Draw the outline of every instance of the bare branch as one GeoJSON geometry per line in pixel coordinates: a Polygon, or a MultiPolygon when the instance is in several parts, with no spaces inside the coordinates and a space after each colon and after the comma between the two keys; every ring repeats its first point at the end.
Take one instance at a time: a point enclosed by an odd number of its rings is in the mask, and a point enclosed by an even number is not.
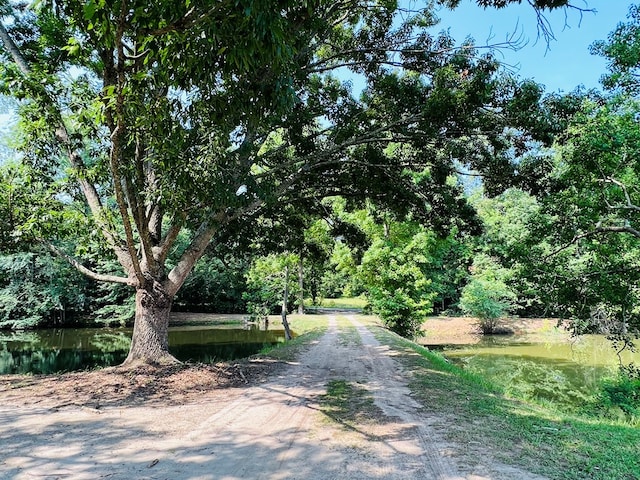
{"type": "Polygon", "coordinates": [[[544,256],[543,260],[550,258],[567,249],[582,239],[603,233],[628,233],[640,239],[640,231],[628,225],[618,226],[602,226],[600,221],[593,230],[575,236],[571,241],[555,250],[551,253],[544,256]]]}
{"type": "MultiPolygon", "coordinates": [[[[547,45],[547,52],[550,48],[550,42],[556,40],[554,32],[550,22],[544,14],[543,9],[537,5],[535,0],[526,0],[534,10],[536,15],[537,21],[538,39],[543,38],[547,45]]],[[[570,2],[564,7],[565,17],[564,28],[568,28],[568,16],[567,12],[571,10],[579,12],[580,17],[579,26],[581,23],[585,13],[596,13],[596,9],[585,7],[580,7],[570,2]]]]}
{"type": "Polygon", "coordinates": [[[613,209],[622,209],[629,210],[640,211],[640,207],[634,204],[632,201],[626,185],[612,177],[607,176],[600,181],[603,183],[609,183],[618,186],[622,190],[626,200],[626,204],[621,206],[616,206],[610,205],[607,201],[608,208],[613,209]]]}
{"type": "Polygon", "coordinates": [[[112,275],[100,274],[91,270],[83,265],[76,259],[51,243],[41,240],[40,240],[51,252],[60,257],[65,259],[68,263],[84,275],[94,280],[114,283],[125,284],[131,286],[135,286],[136,283],[134,279],[112,275]]]}
{"type": "Polygon", "coordinates": [[[0,40],[3,44],[6,49],[11,56],[23,75],[27,76],[31,73],[30,68],[26,60],[23,56],[16,44],[12,40],[1,21],[0,23],[0,40]]]}
{"type": "Polygon", "coordinates": [[[596,233],[608,232],[621,233],[627,233],[632,235],[640,239],[640,231],[634,228],[629,225],[625,225],[623,226],[616,226],[600,227],[596,233]]]}

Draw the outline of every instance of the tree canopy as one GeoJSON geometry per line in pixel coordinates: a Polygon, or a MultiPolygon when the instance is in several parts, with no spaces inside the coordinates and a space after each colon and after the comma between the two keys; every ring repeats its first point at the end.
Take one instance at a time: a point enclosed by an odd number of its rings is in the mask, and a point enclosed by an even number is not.
{"type": "MultiPolygon", "coordinates": [[[[205,250],[215,237],[283,204],[338,194],[351,198],[368,198],[412,212],[415,218],[443,233],[456,229],[474,228],[473,212],[464,199],[461,185],[451,179],[459,165],[469,165],[500,186],[522,149],[510,148],[533,141],[550,142],[553,125],[539,108],[542,91],[530,82],[522,84],[499,74],[499,65],[489,52],[482,53],[469,43],[457,44],[445,33],[430,33],[436,22],[430,2],[410,10],[393,1],[322,0],[269,2],[258,0],[159,2],[93,0],[85,3],[43,1],[31,6],[17,2],[1,1],[1,42],[0,91],[20,99],[23,159],[44,185],[28,201],[38,206],[20,227],[21,235],[41,242],[95,280],[125,284],[136,289],[136,319],[129,361],[167,359],[168,314],[174,297],[205,250]],[[99,236],[97,248],[109,251],[122,270],[102,267],[97,256],[88,264],[79,260],[87,243],[69,241],[99,236]],[[345,77],[346,72],[364,83],[361,93],[345,77]]],[[[536,9],[571,5],[566,1],[528,1],[536,9]]],[[[483,6],[503,7],[512,0],[478,1],[483,6]]]]}

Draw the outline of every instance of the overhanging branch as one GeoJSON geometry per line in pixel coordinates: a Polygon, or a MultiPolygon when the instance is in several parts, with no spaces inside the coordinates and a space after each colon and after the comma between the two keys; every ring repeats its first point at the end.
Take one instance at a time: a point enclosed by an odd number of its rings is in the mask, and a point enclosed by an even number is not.
{"type": "Polygon", "coordinates": [[[0,39],[7,51],[13,59],[16,64],[22,73],[27,77],[30,73],[30,68],[28,64],[17,46],[12,40],[1,21],[0,24],[0,39]]]}
{"type": "Polygon", "coordinates": [[[64,258],[67,262],[81,273],[91,279],[104,282],[124,284],[131,286],[135,286],[136,284],[135,280],[129,278],[112,275],[101,274],[93,271],[83,265],[76,259],[59,248],[52,243],[40,240],[49,250],[57,256],[64,258]]]}

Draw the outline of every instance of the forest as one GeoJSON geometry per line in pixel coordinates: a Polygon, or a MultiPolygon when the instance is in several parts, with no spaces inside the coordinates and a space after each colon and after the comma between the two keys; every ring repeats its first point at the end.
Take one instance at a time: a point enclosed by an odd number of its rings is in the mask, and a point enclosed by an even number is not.
{"type": "MultiPolygon", "coordinates": [[[[134,325],[129,361],[169,359],[167,332],[170,310],[264,315],[280,310],[285,282],[293,311],[321,303],[324,298],[361,296],[390,329],[411,339],[430,314],[467,315],[479,318],[483,332],[492,333],[499,318],[510,316],[558,318],[569,322],[574,333],[607,333],[616,344],[631,348],[640,331],[639,123],[640,7],[634,6],[607,39],[592,44],[592,54],[607,58],[601,89],[549,94],[535,81],[519,79],[503,68],[494,49],[480,49],[468,40],[460,43],[439,29],[434,4],[456,7],[457,1],[399,3],[391,1],[280,1],[277,10],[264,1],[156,2],[92,0],[84,3],[42,1],[35,6],[0,0],[0,14],[11,21],[0,24],[0,110],[20,118],[3,136],[0,169],[0,329],[20,329],[77,324],[134,325]],[[353,75],[365,86],[354,88],[353,75]]],[[[568,1],[530,1],[533,16],[551,8],[588,9],[568,1]]],[[[501,9],[512,1],[477,0],[479,5],[501,9]]],[[[628,377],[640,381],[639,369],[626,365],[628,377]]]]}

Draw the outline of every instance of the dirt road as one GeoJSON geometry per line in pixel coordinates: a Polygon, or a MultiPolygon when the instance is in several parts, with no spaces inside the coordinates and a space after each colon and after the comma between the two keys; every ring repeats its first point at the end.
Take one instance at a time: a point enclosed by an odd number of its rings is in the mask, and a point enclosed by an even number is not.
{"type": "Polygon", "coordinates": [[[382,344],[351,315],[348,320],[356,327],[360,339],[343,340],[334,317],[326,334],[308,349],[299,361],[280,370],[276,377],[255,386],[229,389],[198,402],[175,406],[156,405],[108,407],[100,410],[74,407],[55,409],[30,406],[0,406],[0,478],[13,480],[42,479],[166,479],[175,480],[298,479],[302,480],[357,479],[436,479],[440,480],[523,479],[540,478],[526,472],[495,463],[489,455],[471,462],[464,455],[464,445],[449,445],[443,442],[422,406],[412,399],[407,385],[408,375],[393,357],[397,353],[382,344]],[[341,424],[322,412],[321,403],[329,382],[337,380],[360,386],[371,394],[377,413],[375,420],[356,425],[341,424]]]}

